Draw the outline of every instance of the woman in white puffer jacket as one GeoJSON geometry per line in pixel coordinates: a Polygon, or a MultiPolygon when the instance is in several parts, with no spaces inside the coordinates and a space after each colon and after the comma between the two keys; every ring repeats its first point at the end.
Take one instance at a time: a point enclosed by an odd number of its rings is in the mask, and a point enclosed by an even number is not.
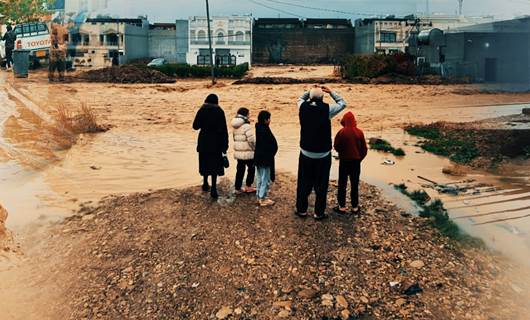
{"type": "Polygon", "coordinates": [[[252,193],[256,191],[252,186],[254,182],[255,175],[254,156],[255,144],[256,142],[254,130],[249,121],[249,110],[246,108],[240,108],[236,116],[232,121],[234,144],[234,156],[237,161],[237,170],[235,184],[235,188],[236,192],[252,193]],[[248,168],[248,170],[245,189],[242,189],[243,180],[246,168],[248,168]]]}

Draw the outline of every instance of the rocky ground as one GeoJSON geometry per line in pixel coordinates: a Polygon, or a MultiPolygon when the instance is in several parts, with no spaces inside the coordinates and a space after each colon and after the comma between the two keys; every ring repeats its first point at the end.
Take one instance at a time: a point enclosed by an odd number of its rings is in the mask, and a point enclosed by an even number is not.
{"type": "Polygon", "coordinates": [[[8,231],[5,226],[5,222],[6,222],[8,215],[7,211],[0,205],[0,256],[2,252],[3,251],[8,251],[9,249],[9,245],[11,238],[11,237],[8,231]]]}
{"type": "MultiPolygon", "coordinates": [[[[197,187],[180,190],[168,190],[106,198],[93,208],[82,208],[79,214],[52,228],[51,246],[65,253],[61,268],[73,276],[64,291],[69,293],[70,319],[405,319],[525,319],[518,314],[519,301],[507,293],[512,291],[502,275],[507,265],[483,251],[465,248],[439,235],[426,220],[411,216],[384,200],[376,188],[363,184],[361,189],[364,214],[360,217],[332,215],[327,221],[317,222],[310,218],[303,220],[293,216],[295,179],[282,173],[272,188],[272,197],[278,204],[271,208],[257,208],[254,197],[224,198],[215,203],[197,187]]],[[[230,188],[225,182],[222,188],[224,195],[230,188]]]]}

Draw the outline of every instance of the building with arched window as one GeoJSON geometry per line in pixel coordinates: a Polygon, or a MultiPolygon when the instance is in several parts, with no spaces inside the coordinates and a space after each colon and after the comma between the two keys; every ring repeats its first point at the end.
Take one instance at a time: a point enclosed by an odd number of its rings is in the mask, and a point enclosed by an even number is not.
{"type": "MultiPolygon", "coordinates": [[[[211,17],[212,43],[213,57],[215,64],[220,66],[235,65],[246,63],[251,64],[252,34],[252,18],[248,16],[232,16],[228,17],[211,17]]],[[[188,44],[187,63],[194,65],[210,65],[210,56],[208,36],[208,25],[206,17],[190,17],[188,23],[189,27],[188,34],[188,44]]]]}

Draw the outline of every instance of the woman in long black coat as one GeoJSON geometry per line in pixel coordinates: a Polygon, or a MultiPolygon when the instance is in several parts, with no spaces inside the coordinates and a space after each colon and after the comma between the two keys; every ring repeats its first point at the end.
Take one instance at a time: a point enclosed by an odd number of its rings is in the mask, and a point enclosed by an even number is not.
{"type": "Polygon", "coordinates": [[[200,130],[198,140],[197,151],[199,154],[199,171],[203,178],[203,190],[206,192],[210,190],[212,198],[217,198],[218,194],[216,186],[217,176],[224,176],[224,164],[223,155],[228,149],[228,133],[225,114],[219,105],[218,98],[215,94],[210,94],[206,99],[203,105],[199,110],[196,115],[193,125],[193,130],[200,130]],[[208,183],[208,176],[211,176],[211,189],[208,183]]]}

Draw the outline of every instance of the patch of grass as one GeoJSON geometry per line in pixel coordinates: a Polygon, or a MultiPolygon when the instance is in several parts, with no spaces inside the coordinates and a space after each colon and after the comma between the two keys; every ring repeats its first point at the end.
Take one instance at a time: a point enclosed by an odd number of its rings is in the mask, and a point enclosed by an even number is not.
{"type": "Polygon", "coordinates": [[[401,148],[395,148],[387,141],[383,139],[370,139],[369,142],[370,147],[372,150],[376,150],[388,153],[390,153],[396,156],[406,156],[405,151],[401,148]]]}
{"type": "Polygon", "coordinates": [[[442,235],[466,245],[477,248],[484,248],[485,246],[484,242],[480,239],[469,235],[462,231],[458,225],[449,217],[447,209],[445,209],[443,202],[438,199],[432,201],[429,195],[423,190],[416,190],[412,192],[408,192],[408,188],[405,184],[395,185],[395,188],[407,196],[421,207],[420,217],[427,218],[430,220],[431,225],[440,231],[442,235]]]}
{"type": "Polygon", "coordinates": [[[399,184],[401,185],[397,185],[394,187],[402,193],[406,195],[412,200],[419,205],[422,206],[424,205],[431,200],[430,196],[423,190],[417,190],[410,192],[408,191],[408,187],[404,184],[399,184]]]}
{"type": "Polygon", "coordinates": [[[475,159],[480,156],[480,152],[474,143],[472,139],[464,139],[454,134],[441,132],[439,129],[426,126],[412,126],[405,129],[409,134],[421,137],[427,139],[426,141],[422,141],[419,143],[420,147],[426,151],[433,153],[437,155],[444,156],[457,163],[464,164],[469,164],[475,159]]]}
{"type": "Polygon", "coordinates": [[[75,112],[62,105],[57,108],[55,115],[55,123],[48,128],[53,140],[56,143],[58,148],[63,150],[71,148],[77,141],[78,135],[88,133],[95,133],[107,131],[107,129],[98,124],[97,117],[93,109],[86,104],[82,104],[79,110],[75,112]]]}

